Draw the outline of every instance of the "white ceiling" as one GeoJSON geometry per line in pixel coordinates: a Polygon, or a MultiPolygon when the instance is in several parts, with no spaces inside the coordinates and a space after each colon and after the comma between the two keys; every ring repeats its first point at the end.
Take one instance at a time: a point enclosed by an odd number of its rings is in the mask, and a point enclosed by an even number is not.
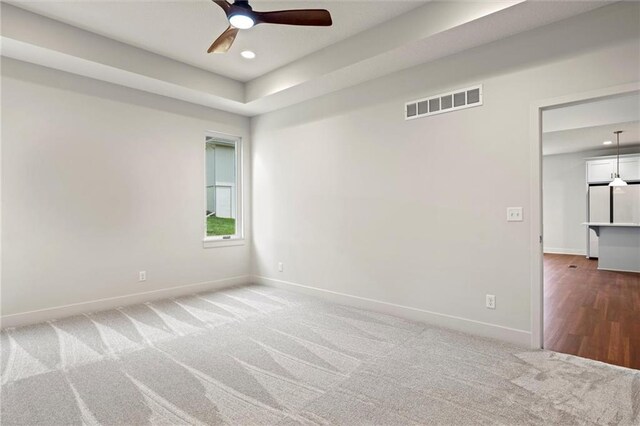
{"type": "Polygon", "coordinates": [[[55,0],[38,1],[28,0],[10,0],[7,2],[21,8],[130,45],[156,53],[243,82],[248,81],[323,48],[333,44],[425,4],[426,0],[359,0],[267,1],[256,0],[251,2],[253,9],[260,11],[305,8],[326,8],[332,13],[333,27],[304,27],[277,25],[260,25],[248,30],[241,30],[229,54],[207,54],[206,50],[213,41],[228,25],[224,12],[210,0],[183,0],[177,1],[155,0],[85,0],[81,1],[55,0]],[[258,54],[255,60],[242,59],[239,52],[249,49],[258,54]]]}
{"type": "Polygon", "coordinates": [[[543,111],[543,132],[551,132],[610,124],[613,123],[621,123],[635,121],[640,119],[640,93],[634,93],[629,95],[619,96],[586,102],[564,107],[543,111]]]}
{"type": "Polygon", "coordinates": [[[620,136],[620,148],[637,147],[640,153],[640,121],[632,121],[634,122],[619,123],[588,127],[584,127],[573,129],[544,133],[543,136],[543,155],[552,155],[602,149],[615,149],[616,145],[616,140],[613,132],[617,130],[622,130],[623,132],[620,136]],[[603,141],[612,141],[611,145],[604,145],[603,141]]]}
{"type": "Polygon", "coordinates": [[[614,131],[621,130],[620,143],[621,147],[631,146],[640,144],[640,93],[636,92],[631,94],[586,102],[564,107],[543,111],[543,155],[551,155],[615,147],[616,141],[614,131]],[[603,141],[613,141],[612,145],[604,145],[603,141]]]}
{"type": "Polygon", "coordinates": [[[462,1],[416,1],[408,0],[261,2],[252,3],[256,10],[323,7],[332,11],[335,26],[327,28],[299,28],[284,26],[259,26],[241,34],[231,54],[209,55],[204,51],[227,24],[220,8],[208,0],[80,0],[58,1],[0,0],[0,52],[2,56],[225,111],[250,116],[269,112],[504,38],[551,24],[532,33],[537,43],[528,53],[529,61],[547,54],[545,45],[557,37],[571,37],[589,27],[601,33],[607,42],[628,36],[628,27],[637,25],[640,3],[621,2],[608,6],[609,1],[470,0],[462,1]],[[238,54],[244,47],[257,51],[258,58],[252,62],[242,59],[238,54]]]}

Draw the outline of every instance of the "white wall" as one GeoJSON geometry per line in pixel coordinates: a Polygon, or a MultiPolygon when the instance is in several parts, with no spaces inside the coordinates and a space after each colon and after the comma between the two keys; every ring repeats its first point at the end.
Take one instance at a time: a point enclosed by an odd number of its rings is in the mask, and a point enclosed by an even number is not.
{"type": "Polygon", "coordinates": [[[289,286],[296,284],[320,289],[316,294],[334,292],[355,296],[371,304],[414,313],[469,329],[523,343],[529,343],[531,290],[530,239],[530,107],[533,101],[640,80],[640,32],[638,4],[625,3],[606,7],[594,12],[357,86],[252,120],[254,270],[260,281],[289,286]],[[403,120],[404,102],[477,83],[484,83],[484,106],[410,121],[403,120]],[[524,223],[506,223],[507,206],[524,206],[524,223]],[[484,307],[486,293],[497,295],[497,310],[489,310],[484,307]],[[284,262],[284,272],[277,272],[277,262],[284,262]]]}
{"type": "MultiPolygon", "coordinates": [[[[204,223],[204,131],[218,131],[243,137],[247,166],[249,153],[249,119],[242,117],[3,58],[2,67],[2,314],[6,315],[192,284],[245,276],[249,273],[249,245],[208,249],[203,249],[204,223]],[[147,282],[137,283],[139,270],[147,270],[147,282]]],[[[249,182],[248,167],[245,167],[245,181],[249,182]]]]}
{"type": "MultiPolygon", "coordinates": [[[[586,255],[586,246],[587,242],[585,226],[581,224],[586,222],[587,197],[586,182],[586,158],[610,155],[615,155],[615,149],[603,149],[555,155],[543,156],[543,205],[544,249],[545,253],[557,253],[586,255]]],[[[636,146],[629,148],[621,148],[621,154],[628,154],[640,152],[636,146]]]]}

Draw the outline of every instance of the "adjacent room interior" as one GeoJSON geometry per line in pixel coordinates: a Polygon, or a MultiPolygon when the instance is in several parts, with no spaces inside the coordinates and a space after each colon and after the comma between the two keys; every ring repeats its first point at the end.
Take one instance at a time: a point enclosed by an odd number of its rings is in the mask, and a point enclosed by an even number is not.
{"type": "Polygon", "coordinates": [[[544,271],[544,348],[640,370],[640,214],[640,96],[637,91],[625,94],[547,110],[543,114],[543,139],[544,271]]]}
{"type": "Polygon", "coordinates": [[[259,1],[39,1],[3,0],[0,4],[1,87],[0,286],[0,423],[9,425],[282,424],[390,425],[413,424],[640,424],[640,3],[620,1],[259,1]]]}

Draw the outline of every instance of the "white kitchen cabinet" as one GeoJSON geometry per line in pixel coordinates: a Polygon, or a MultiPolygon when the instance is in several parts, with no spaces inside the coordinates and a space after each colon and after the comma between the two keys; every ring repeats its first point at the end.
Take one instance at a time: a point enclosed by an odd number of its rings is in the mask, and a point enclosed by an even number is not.
{"type": "Polygon", "coordinates": [[[610,182],[613,178],[612,174],[614,170],[615,165],[609,157],[605,159],[591,160],[587,161],[587,179],[588,183],[610,182]]]}
{"type": "MultiPolygon", "coordinates": [[[[603,183],[612,181],[617,170],[616,157],[606,157],[588,160],[586,163],[587,171],[587,183],[603,183]]],[[[620,157],[620,175],[623,180],[628,181],[640,181],[640,155],[625,155],[620,157]]]]}
{"type": "MultiPolygon", "coordinates": [[[[635,181],[640,180],[640,156],[633,157],[620,157],[620,175],[623,180],[628,181],[635,181]]],[[[613,162],[614,172],[615,170],[615,158],[613,162]]]]}

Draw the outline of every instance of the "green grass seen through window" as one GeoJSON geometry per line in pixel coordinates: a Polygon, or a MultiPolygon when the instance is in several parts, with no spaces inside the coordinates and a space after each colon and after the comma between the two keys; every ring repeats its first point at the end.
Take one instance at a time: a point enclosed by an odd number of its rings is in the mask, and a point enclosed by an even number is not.
{"type": "Polygon", "coordinates": [[[209,216],[207,219],[207,236],[216,236],[235,235],[235,218],[219,218],[215,216],[209,216]]]}

